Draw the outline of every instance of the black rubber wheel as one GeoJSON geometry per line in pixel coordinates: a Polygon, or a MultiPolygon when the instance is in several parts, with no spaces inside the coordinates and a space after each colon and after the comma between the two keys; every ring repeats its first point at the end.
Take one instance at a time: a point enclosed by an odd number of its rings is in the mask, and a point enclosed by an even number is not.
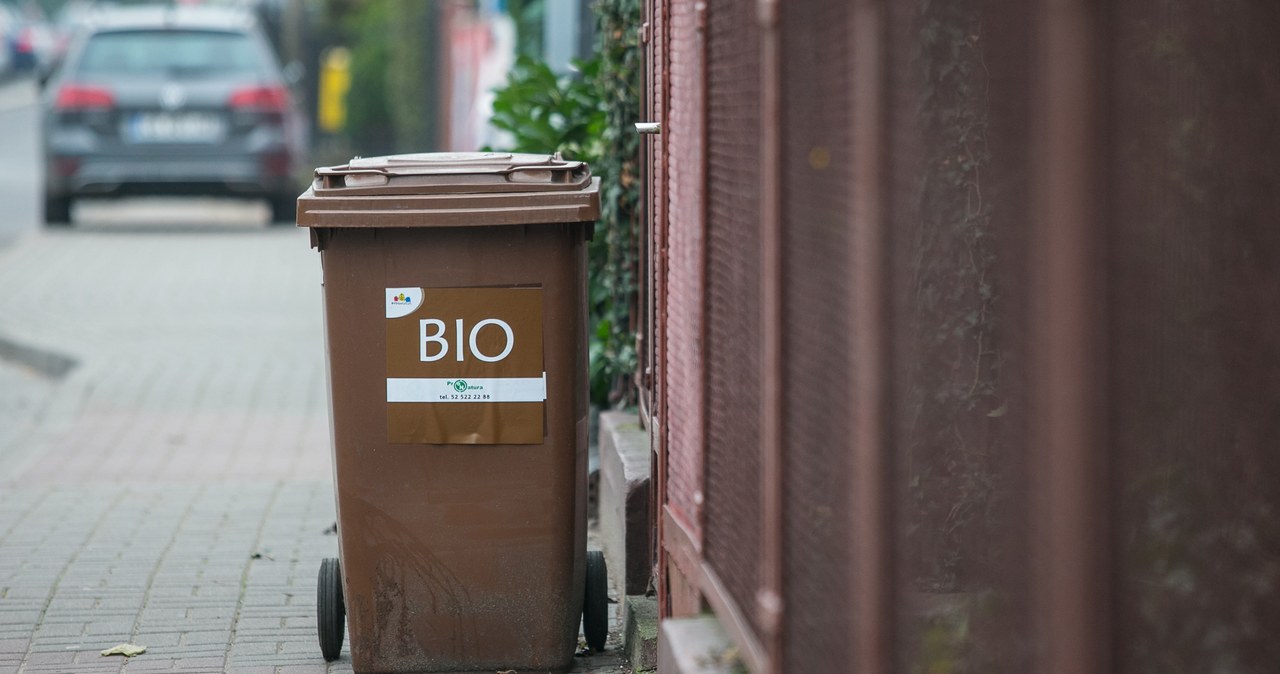
{"type": "Polygon", "coordinates": [[[45,201],[45,222],[51,225],[68,225],[71,221],[71,208],[72,202],[70,198],[62,197],[47,197],[45,201]]]}
{"type": "Polygon", "coordinates": [[[319,572],[317,603],[317,619],[319,642],[322,654],[326,661],[333,661],[339,658],[344,640],[345,612],[339,560],[335,558],[327,558],[322,561],[319,572]]]}
{"type": "Polygon", "coordinates": [[[604,650],[608,632],[608,618],[607,569],[603,551],[589,550],[586,554],[586,584],[584,596],[583,621],[583,632],[588,646],[593,650],[599,652],[604,650]]]}
{"type": "Polygon", "coordinates": [[[268,199],[271,211],[272,225],[291,226],[296,224],[296,220],[297,206],[296,195],[277,195],[268,199]]]}

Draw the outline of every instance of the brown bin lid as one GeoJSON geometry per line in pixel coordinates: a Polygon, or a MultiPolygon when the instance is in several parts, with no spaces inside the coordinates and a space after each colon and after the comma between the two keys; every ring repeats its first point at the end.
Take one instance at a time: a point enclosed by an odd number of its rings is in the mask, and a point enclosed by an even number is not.
{"type": "Polygon", "coordinates": [[[353,195],[372,195],[554,191],[580,189],[591,181],[590,169],[584,162],[563,160],[559,155],[476,152],[472,153],[420,153],[352,159],[347,165],[317,168],[314,185],[316,196],[334,193],[353,195]]]}
{"type": "Polygon", "coordinates": [[[302,227],[416,227],[471,226],[595,221],[599,215],[599,178],[593,178],[587,163],[562,159],[559,155],[491,153],[423,153],[353,159],[345,165],[317,168],[312,186],[298,199],[298,225],[302,227]]]}

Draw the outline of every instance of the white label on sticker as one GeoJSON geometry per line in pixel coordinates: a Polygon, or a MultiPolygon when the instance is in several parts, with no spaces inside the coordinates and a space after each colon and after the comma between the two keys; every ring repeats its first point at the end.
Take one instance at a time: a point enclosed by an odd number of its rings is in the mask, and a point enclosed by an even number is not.
{"type": "Polygon", "coordinates": [[[408,315],[421,306],[423,299],[423,290],[419,288],[386,288],[386,318],[400,318],[408,315]]]}
{"type": "Polygon", "coordinates": [[[485,402],[541,402],[546,400],[545,372],[540,378],[387,378],[387,403],[485,402]]]}

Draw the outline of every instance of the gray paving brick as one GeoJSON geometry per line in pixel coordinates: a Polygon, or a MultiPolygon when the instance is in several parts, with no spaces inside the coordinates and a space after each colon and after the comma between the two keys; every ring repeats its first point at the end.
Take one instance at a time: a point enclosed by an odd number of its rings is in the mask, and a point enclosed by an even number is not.
{"type": "MultiPolygon", "coordinates": [[[[37,637],[33,638],[29,647],[29,652],[34,653],[66,652],[67,651],[84,649],[100,643],[81,636],[37,637]]],[[[118,640],[106,645],[105,640],[99,645],[99,649],[120,643],[118,640]]]]}
{"type": "Polygon", "coordinates": [[[225,658],[225,645],[208,645],[210,646],[187,647],[179,647],[176,649],[157,649],[157,654],[177,658],[181,660],[190,660],[221,659],[225,658]]]}
{"type": "Polygon", "coordinates": [[[237,586],[217,584],[196,585],[193,596],[197,597],[227,599],[236,600],[240,595],[241,589],[237,586]]]}
{"type": "Polygon", "coordinates": [[[191,647],[205,645],[224,645],[228,643],[232,633],[229,631],[196,631],[186,632],[182,638],[182,645],[191,647]]]}
{"type": "Polygon", "coordinates": [[[105,662],[86,662],[82,663],[53,665],[27,665],[22,668],[22,672],[55,672],[59,674],[114,674],[121,671],[121,665],[117,663],[105,662]]]}
{"type": "Polygon", "coordinates": [[[141,630],[131,635],[130,640],[138,645],[142,645],[152,649],[164,647],[176,647],[181,643],[182,632],[154,632],[141,630]]]}
{"type": "Polygon", "coordinates": [[[225,663],[225,658],[221,657],[206,657],[204,658],[186,658],[178,660],[177,665],[182,668],[191,668],[195,669],[204,668],[215,668],[220,670],[225,663]]]}
{"type": "Polygon", "coordinates": [[[69,652],[65,650],[53,652],[33,652],[28,654],[24,664],[28,667],[36,667],[48,665],[70,665],[76,661],[76,652],[69,652]]]}
{"type": "Polygon", "coordinates": [[[131,591],[123,596],[114,597],[110,596],[98,596],[92,608],[105,611],[124,610],[138,611],[141,607],[143,600],[139,593],[135,591],[131,591]]]}
{"type": "MultiPolygon", "coordinates": [[[[78,621],[74,622],[62,623],[43,623],[36,630],[36,634],[40,637],[79,636],[86,633],[86,623],[78,621]]],[[[83,621],[83,613],[79,619],[83,621]]],[[[99,635],[102,632],[94,632],[99,635]]]]}
{"type": "Polygon", "coordinates": [[[0,626],[11,625],[28,625],[35,624],[39,619],[42,612],[38,609],[9,609],[4,607],[0,607],[0,626]]]}
{"type": "Polygon", "coordinates": [[[281,642],[280,652],[286,654],[294,654],[313,655],[319,652],[319,647],[317,638],[313,634],[310,639],[300,639],[281,642]]]}
{"type": "Polygon", "coordinates": [[[85,611],[53,610],[47,611],[43,617],[41,624],[54,624],[81,623],[91,620],[100,622],[111,621],[127,622],[133,619],[134,613],[115,610],[108,611],[104,610],[90,609],[85,611]]]}
{"type": "Polygon", "coordinates": [[[236,632],[243,633],[255,630],[262,630],[271,631],[278,630],[285,626],[285,619],[281,617],[263,617],[259,618],[243,616],[236,621],[236,632]]]}
{"type": "Polygon", "coordinates": [[[164,672],[175,671],[177,660],[170,658],[161,658],[140,656],[135,658],[131,658],[125,666],[122,671],[126,673],[153,672],[164,672]]]}
{"type": "Polygon", "coordinates": [[[227,654],[234,660],[244,657],[265,656],[276,655],[279,651],[279,647],[278,640],[271,640],[258,643],[238,640],[232,644],[227,654]]]}
{"type": "Polygon", "coordinates": [[[289,654],[283,653],[272,656],[270,660],[278,667],[282,667],[292,665],[312,665],[321,664],[324,662],[322,658],[318,657],[319,651],[317,645],[314,651],[307,653],[289,654]]]}
{"type": "MultiPolygon", "coordinates": [[[[6,603],[13,602],[23,599],[44,599],[48,594],[49,588],[43,584],[35,584],[31,585],[19,584],[6,584],[0,594],[6,601],[6,603]]],[[[21,554],[16,552],[13,554],[21,554]]]]}
{"type": "Polygon", "coordinates": [[[86,636],[95,637],[118,635],[122,635],[127,638],[134,631],[134,616],[127,616],[126,618],[118,620],[102,621],[89,623],[84,632],[86,636]]]}
{"type": "Polygon", "coordinates": [[[71,597],[59,596],[52,599],[48,604],[49,611],[61,611],[83,613],[98,606],[98,598],[93,596],[87,596],[71,597]]]}
{"type": "Polygon", "coordinates": [[[290,665],[284,666],[279,669],[279,674],[325,674],[329,671],[327,665],[323,664],[304,664],[302,665],[290,665]]]}
{"type": "Polygon", "coordinates": [[[187,609],[186,617],[191,620],[229,620],[233,618],[235,614],[235,606],[223,603],[221,605],[193,607],[187,609]]]}

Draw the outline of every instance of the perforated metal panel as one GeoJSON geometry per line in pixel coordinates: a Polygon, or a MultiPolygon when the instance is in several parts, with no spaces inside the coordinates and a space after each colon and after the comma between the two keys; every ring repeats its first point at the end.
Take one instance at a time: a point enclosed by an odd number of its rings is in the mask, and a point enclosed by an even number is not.
{"type": "Polygon", "coordinates": [[[1022,263],[1019,247],[1029,205],[1024,177],[1028,172],[1028,12],[1016,2],[954,2],[946,3],[890,3],[887,92],[890,181],[887,186],[891,365],[889,388],[893,562],[893,637],[895,671],[1030,672],[1027,586],[1025,437],[1026,411],[1018,365],[1025,362],[1020,296],[1022,263]]]}
{"type": "Polygon", "coordinates": [[[1272,3],[1128,0],[1109,5],[1107,54],[1114,66],[1107,88],[1111,144],[1105,149],[1111,195],[1107,234],[1111,302],[1108,315],[1110,389],[1116,556],[1116,671],[1274,671],[1280,657],[1280,475],[1280,312],[1280,160],[1280,89],[1279,6],[1272,3]]]}
{"type": "Polygon", "coordinates": [[[783,178],[784,298],[785,422],[784,591],[786,599],[784,671],[846,671],[851,661],[849,591],[851,553],[850,513],[852,354],[850,313],[852,186],[852,45],[847,38],[852,4],[841,0],[806,0],[782,5],[784,125],[783,178]]]}
{"type": "Polygon", "coordinates": [[[1280,189],[1279,6],[1256,2],[977,0],[865,3],[818,0],[780,1],[782,119],[763,119],[760,9],[774,4],[711,0],[708,13],[705,335],[704,557],[736,610],[705,577],[701,588],[755,667],[776,671],[1029,672],[1271,672],[1280,658],[1280,464],[1280,189]],[[761,435],[776,417],[760,388],[782,375],[782,638],[761,629],[756,592],[773,579],[772,526],[776,492],[762,482],[761,435]],[[761,269],[781,252],[781,364],[761,353],[775,326],[762,325],[761,269]],[[782,250],[762,250],[762,197],[781,188],[782,250]],[[782,142],[780,183],[763,184],[759,141],[777,131],[782,142]],[[883,244],[885,269],[860,275],[850,265],[883,244]],[[869,162],[850,135],[884,142],[869,162]],[[862,605],[853,584],[889,591],[862,605]],[[854,53],[884,56],[874,67],[859,70],[854,53]],[[852,357],[869,351],[887,378],[852,357]],[[863,435],[853,419],[869,419],[885,425],[863,435]],[[847,498],[854,484],[873,487],[862,501],[847,498]],[[850,315],[878,316],[877,326],[853,325],[850,315]],[[853,84],[884,99],[852,98],[853,84]],[[861,33],[846,30],[860,19],[877,24],[861,33]],[[860,198],[875,201],[870,215],[859,215],[860,198]],[[874,181],[852,169],[879,166],[874,181]],[[877,110],[869,123],[853,111],[877,110]]]}
{"type": "Polygon", "coordinates": [[[759,87],[760,61],[758,31],[753,4],[730,0],[708,2],[708,125],[707,352],[707,454],[706,458],[705,555],[740,607],[753,607],[759,583],[760,508],[760,367],[759,130],[760,126],[759,87]]]}
{"type": "Polygon", "coordinates": [[[668,391],[667,420],[671,467],[668,473],[668,499],[670,507],[695,537],[700,533],[699,507],[695,501],[703,483],[703,398],[705,385],[702,358],[703,301],[702,268],[704,264],[703,237],[703,192],[701,106],[701,58],[692,4],[681,4],[671,9],[671,82],[678,95],[672,102],[671,122],[664,135],[669,144],[670,205],[671,223],[668,250],[668,302],[666,320],[669,343],[666,368],[668,391]]]}

